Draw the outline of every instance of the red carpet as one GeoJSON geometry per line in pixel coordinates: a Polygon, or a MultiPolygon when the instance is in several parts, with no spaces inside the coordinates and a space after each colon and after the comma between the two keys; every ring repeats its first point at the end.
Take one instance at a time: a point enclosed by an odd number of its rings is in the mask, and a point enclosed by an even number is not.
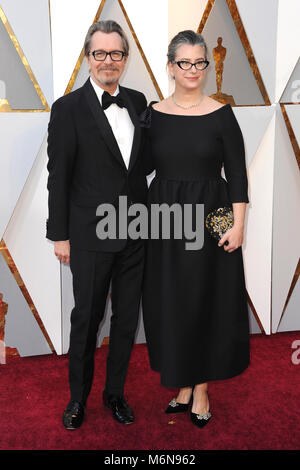
{"type": "Polygon", "coordinates": [[[112,419],[109,410],[104,409],[101,402],[107,346],[97,350],[94,383],[87,405],[85,421],[80,429],[73,431],[65,431],[61,419],[62,413],[69,399],[68,384],[68,361],[66,356],[45,356],[9,359],[7,365],[0,365],[0,450],[7,450],[157,450],[285,450],[300,449],[300,366],[292,363],[291,356],[294,351],[291,346],[294,340],[300,340],[300,332],[275,334],[271,336],[253,335],[251,339],[251,365],[243,374],[229,380],[211,382],[209,388],[210,405],[214,417],[202,431],[191,424],[188,414],[168,416],[163,412],[170,399],[176,394],[176,390],[163,388],[160,384],[159,374],[150,370],[145,345],[135,345],[131,359],[125,394],[136,415],[136,422],[129,426],[123,426],[112,419]]]}

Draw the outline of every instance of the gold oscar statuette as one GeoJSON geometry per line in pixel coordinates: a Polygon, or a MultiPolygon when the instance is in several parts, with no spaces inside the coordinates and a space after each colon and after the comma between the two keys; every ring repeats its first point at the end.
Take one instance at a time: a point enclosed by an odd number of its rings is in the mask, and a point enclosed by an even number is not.
{"type": "Polygon", "coordinates": [[[218,45],[213,49],[213,56],[215,64],[216,80],[217,89],[217,93],[210,95],[210,97],[224,104],[228,103],[233,106],[235,105],[234,99],[232,95],[228,95],[221,92],[223,78],[224,64],[227,50],[222,44],[222,37],[218,37],[217,41],[218,45]]]}
{"type": "Polygon", "coordinates": [[[8,101],[5,97],[6,92],[5,94],[6,87],[5,82],[2,80],[0,80],[0,112],[11,112],[11,108],[8,101]]]}
{"type": "Polygon", "coordinates": [[[3,301],[3,295],[4,294],[0,293],[0,341],[3,347],[3,351],[1,352],[1,356],[4,356],[0,358],[0,364],[1,364],[5,363],[5,356],[14,356],[19,356],[19,354],[16,348],[5,347],[4,336],[5,338],[5,317],[7,313],[8,309],[8,305],[7,303],[3,301]]]}

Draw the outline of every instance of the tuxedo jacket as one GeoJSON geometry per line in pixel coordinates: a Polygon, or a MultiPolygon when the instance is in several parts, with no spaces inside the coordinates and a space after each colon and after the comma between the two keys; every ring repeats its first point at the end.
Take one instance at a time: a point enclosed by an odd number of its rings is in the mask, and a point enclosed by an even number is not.
{"type": "Polygon", "coordinates": [[[49,173],[47,187],[49,192],[48,203],[48,215],[46,237],[54,241],[70,240],[70,244],[82,249],[100,251],[120,251],[125,245],[127,240],[117,239],[102,240],[97,237],[96,226],[101,218],[95,214],[99,204],[106,203],[113,204],[117,209],[119,196],[127,196],[128,203],[146,203],[147,185],[142,155],[144,140],[138,117],[147,106],[146,97],[140,92],[119,85],[119,89],[135,129],[128,170],[127,169],[110,125],[89,78],[82,87],[60,98],[53,103],[48,128],[48,161],[47,168],[49,173]]]}

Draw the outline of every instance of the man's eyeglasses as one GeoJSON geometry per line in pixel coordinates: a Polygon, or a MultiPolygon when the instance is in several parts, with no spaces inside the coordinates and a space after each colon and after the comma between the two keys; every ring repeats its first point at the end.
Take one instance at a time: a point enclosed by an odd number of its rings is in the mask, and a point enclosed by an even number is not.
{"type": "Polygon", "coordinates": [[[107,56],[108,55],[109,55],[112,61],[122,61],[124,56],[126,55],[124,51],[117,51],[119,50],[108,52],[100,50],[96,50],[92,52],[89,52],[89,55],[93,55],[94,59],[97,61],[105,61],[107,56]]]}
{"type": "Polygon", "coordinates": [[[195,66],[196,70],[204,70],[209,65],[209,61],[207,60],[201,60],[195,63],[190,63],[192,62],[181,60],[183,61],[174,61],[171,63],[176,64],[183,70],[189,70],[193,67],[191,66],[195,66]]]}

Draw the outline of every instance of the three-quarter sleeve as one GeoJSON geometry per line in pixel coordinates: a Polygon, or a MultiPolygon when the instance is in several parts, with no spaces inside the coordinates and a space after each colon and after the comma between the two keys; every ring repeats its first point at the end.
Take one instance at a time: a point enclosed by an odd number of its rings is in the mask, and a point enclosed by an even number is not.
{"type": "Polygon", "coordinates": [[[238,202],[249,202],[248,195],[248,182],[245,157],[245,149],[243,136],[238,122],[230,105],[224,106],[221,113],[217,113],[218,115],[220,129],[223,146],[223,159],[225,175],[228,187],[229,196],[231,203],[238,202]]]}
{"type": "Polygon", "coordinates": [[[143,112],[139,116],[140,121],[140,125],[142,129],[143,133],[143,138],[142,153],[143,163],[146,176],[147,175],[151,174],[155,168],[153,159],[152,155],[151,142],[150,131],[151,133],[152,106],[152,105],[156,101],[152,101],[143,112]]]}

